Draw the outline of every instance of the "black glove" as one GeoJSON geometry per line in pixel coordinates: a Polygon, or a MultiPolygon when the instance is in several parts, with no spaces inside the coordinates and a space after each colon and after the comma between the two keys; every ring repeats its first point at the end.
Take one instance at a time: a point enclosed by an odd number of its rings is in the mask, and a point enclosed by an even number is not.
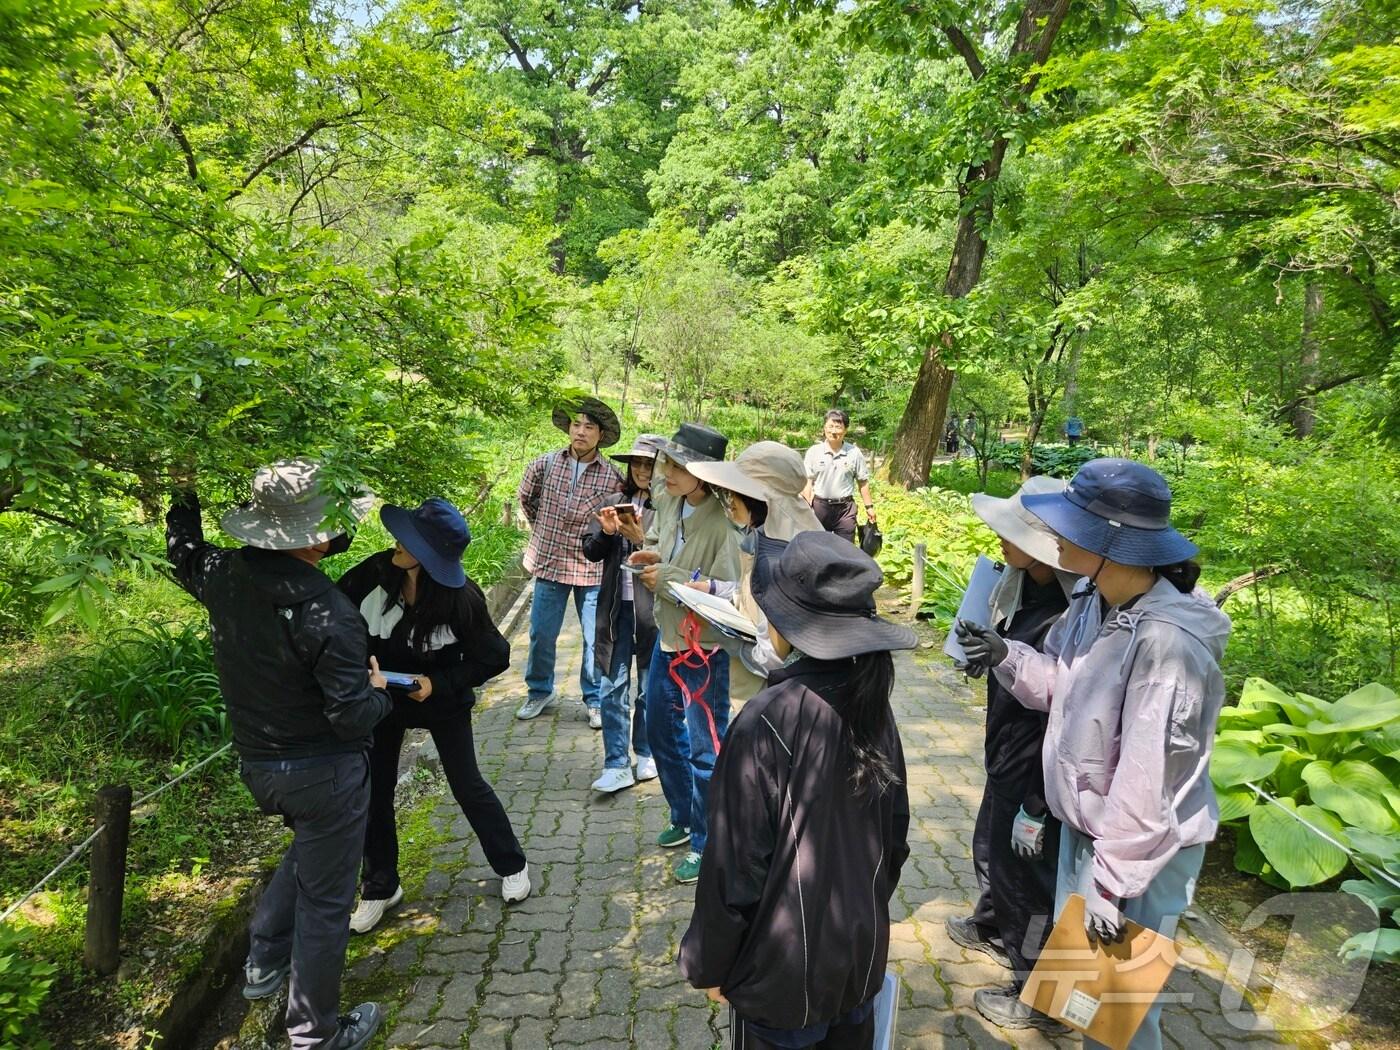
{"type": "Polygon", "coordinates": [[[1112,943],[1121,943],[1124,939],[1126,930],[1123,916],[1120,908],[1121,902],[1118,898],[1106,894],[1093,885],[1086,896],[1085,915],[1086,936],[1091,945],[1106,945],[1112,943]]]}
{"type": "Polygon", "coordinates": [[[959,620],[955,629],[955,635],[967,658],[968,665],[989,669],[997,666],[1005,660],[1009,652],[1009,648],[1004,640],[992,629],[959,620]]]}

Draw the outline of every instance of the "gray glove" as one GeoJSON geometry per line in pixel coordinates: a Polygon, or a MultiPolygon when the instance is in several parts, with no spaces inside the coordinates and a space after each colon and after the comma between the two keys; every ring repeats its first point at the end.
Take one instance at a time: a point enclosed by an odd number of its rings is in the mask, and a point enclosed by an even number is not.
{"type": "Polygon", "coordinates": [[[1123,942],[1125,934],[1124,918],[1120,909],[1121,899],[1106,894],[1091,879],[1085,895],[1085,924],[1087,937],[1091,945],[1104,945],[1123,942]]]}
{"type": "Polygon", "coordinates": [[[1040,856],[1043,850],[1044,840],[1045,816],[1038,817],[1028,814],[1022,805],[1012,824],[1011,844],[1013,852],[1022,859],[1030,860],[1040,856]]]}
{"type": "Polygon", "coordinates": [[[967,658],[968,667],[979,666],[984,670],[995,667],[1005,660],[1009,652],[1008,644],[992,629],[958,620],[955,630],[955,635],[967,658]]]}

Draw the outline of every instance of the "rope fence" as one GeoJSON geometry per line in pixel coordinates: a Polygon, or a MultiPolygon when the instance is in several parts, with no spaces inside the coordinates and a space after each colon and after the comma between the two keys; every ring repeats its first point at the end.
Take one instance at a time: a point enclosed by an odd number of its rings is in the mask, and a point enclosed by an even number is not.
{"type": "MultiPolygon", "coordinates": [[[[126,841],[131,811],[155,799],[231,750],[229,742],[171,779],[132,801],[129,788],[103,788],[98,795],[98,823],[96,829],[73,848],[70,853],[22,896],[0,913],[0,923],[7,921],[63,871],[75,862],[108,832],[108,839],[118,838],[120,849],[94,851],[93,876],[89,891],[89,941],[95,922],[111,932],[111,947],[100,952],[105,956],[115,956],[115,931],[113,920],[119,922],[121,907],[121,884],[124,880],[126,841]]],[[[104,966],[108,959],[98,960],[104,966]]]]}

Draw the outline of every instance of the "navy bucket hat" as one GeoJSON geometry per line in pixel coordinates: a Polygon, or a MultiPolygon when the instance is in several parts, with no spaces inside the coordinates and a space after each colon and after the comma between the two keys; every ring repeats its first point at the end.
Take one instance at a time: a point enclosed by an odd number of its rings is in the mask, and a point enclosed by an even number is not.
{"type": "Polygon", "coordinates": [[[465,586],[466,575],[461,563],[462,556],[472,539],[466,521],[456,507],[445,499],[435,497],[424,501],[416,510],[410,511],[402,507],[386,504],[380,511],[381,521],[403,548],[417,560],[429,577],[442,586],[455,589],[465,586]]]}
{"type": "Polygon", "coordinates": [[[1171,490],[1160,474],[1143,464],[1121,458],[1101,458],[1084,463],[1063,492],[1022,496],[1022,505],[1064,539],[1088,551],[1123,565],[1155,567],[1174,564],[1193,557],[1199,549],[1170,524],[1171,490]]]}

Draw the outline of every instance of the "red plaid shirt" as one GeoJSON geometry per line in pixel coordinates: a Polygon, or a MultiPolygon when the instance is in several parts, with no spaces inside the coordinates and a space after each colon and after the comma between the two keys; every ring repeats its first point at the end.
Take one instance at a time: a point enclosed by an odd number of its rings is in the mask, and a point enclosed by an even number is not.
{"type": "Polygon", "coordinates": [[[573,479],[573,460],[567,448],[535,458],[526,469],[518,491],[520,505],[532,527],[523,565],[535,577],[574,586],[595,586],[601,583],[604,563],[588,561],[582,553],[582,537],[585,529],[607,497],[622,490],[622,477],[601,454],[585,466],[575,486],[573,479]]]}

